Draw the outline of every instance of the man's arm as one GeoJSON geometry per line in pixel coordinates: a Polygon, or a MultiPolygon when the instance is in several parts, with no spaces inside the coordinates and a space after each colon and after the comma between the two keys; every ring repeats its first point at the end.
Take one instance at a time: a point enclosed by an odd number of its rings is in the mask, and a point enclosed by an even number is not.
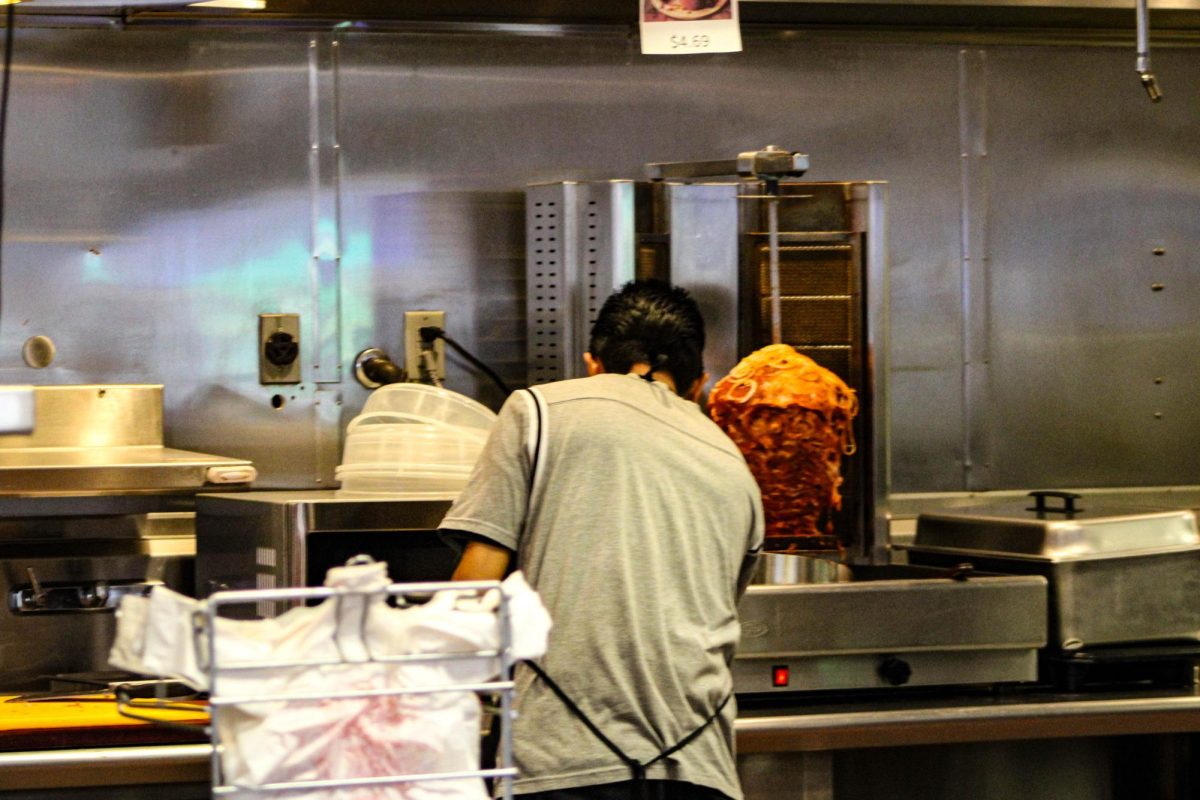
{"type": "Polygon", "coordinates": [[[476,540],[468,542],[461,558],[452,576],[452,580],[458,581],[502,580],[506,575],[512,554],[508,549],[486,542],[476,540]]]}

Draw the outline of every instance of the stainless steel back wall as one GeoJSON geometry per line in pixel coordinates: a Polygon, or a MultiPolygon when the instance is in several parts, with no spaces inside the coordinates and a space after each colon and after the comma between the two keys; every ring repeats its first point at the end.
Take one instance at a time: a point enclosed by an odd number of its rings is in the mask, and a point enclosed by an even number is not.
{"type": "MultiPolygon", "coordinates": [[[[347,373],[355,352],[376,345],[399,357],[405,309],[445,308],[449,332],[517,385],[525,376],[523,187],[537,181],[640,177],[644,162],[724,158],[745,148],[776,144],[812,154],[811,180],[882,179],[891,185],[893,488],[902,493],[1012,487],[1200,483],[1200,457],[1183,443],[1197,440],[1195,329],[1184,320],[1197,301],[1194,274],[1197,111],[1182,101],[1200,80],[1195,48],[1155,51],[1155,66],[1168,98],[1152,107],[1136,84],[1131,48],[955,45],[748,31],[742,54],[681,58],[644,57],[623,30],[556,32],[554,28],[429,33],[184,27],[38,28],[35,22],[17,30],[9,121],[0,382],[163,382],[168,445],[254,459],[266,488],[330,485],[343,425],[367,396],[347,373]],[[257,314],[296,312],[302,317],[302,384],[268,388],[257,384],[257,314]],[[21,345],[35,333],[53,337],[58,359],[43,371],[24,365],[21,345]]],[[[501,393],[451,357],[448,385],[497,406],[501,393]]]]}

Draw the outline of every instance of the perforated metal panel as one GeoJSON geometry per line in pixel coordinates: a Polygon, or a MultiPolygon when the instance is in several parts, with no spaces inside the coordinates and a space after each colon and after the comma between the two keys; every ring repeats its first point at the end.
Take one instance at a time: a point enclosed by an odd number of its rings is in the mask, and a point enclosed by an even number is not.
{"type": "Polygon", "coordinates": [[[629,181],[565,182],[529,186],[526,193],[527,267],[527,324],[530,385],[584,375],[582,357],[586,350],[592,324],[609,294],[634,277],[633,212],[633,183],[629,181]]]}

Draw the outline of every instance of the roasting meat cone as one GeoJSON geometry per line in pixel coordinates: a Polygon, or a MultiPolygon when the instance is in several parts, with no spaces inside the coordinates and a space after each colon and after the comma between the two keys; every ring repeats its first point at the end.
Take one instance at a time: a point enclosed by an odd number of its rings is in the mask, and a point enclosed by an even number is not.
{"type": "Polygon", "coordinates": [[[853,420],[859,410],[856,394],[839,377],[786,344],[772,344],[749,355],[713,387],[708,402],[710,417],[737,443],[759,485],[765,510],[766,550],[829,549],[827,544],[833,535],[832,512],[841,507],[841,458],[854,452],[853,420]]]}

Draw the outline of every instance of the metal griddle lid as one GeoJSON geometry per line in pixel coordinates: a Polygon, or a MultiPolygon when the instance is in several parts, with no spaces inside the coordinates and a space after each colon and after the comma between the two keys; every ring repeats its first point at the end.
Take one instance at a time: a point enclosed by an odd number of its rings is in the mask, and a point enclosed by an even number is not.
{"type": "Polygon", "coordinates": [[[1194,513],[1190,510],[1135,507],[1089,507],[1081,496],[1063,492],[1031,492],[1031,500],[993,504],[982,504],[918,515],[913,547],[1017,555],[1058,560],[1192,548],[1200,548],[1200,535],[1194,513]]]}

